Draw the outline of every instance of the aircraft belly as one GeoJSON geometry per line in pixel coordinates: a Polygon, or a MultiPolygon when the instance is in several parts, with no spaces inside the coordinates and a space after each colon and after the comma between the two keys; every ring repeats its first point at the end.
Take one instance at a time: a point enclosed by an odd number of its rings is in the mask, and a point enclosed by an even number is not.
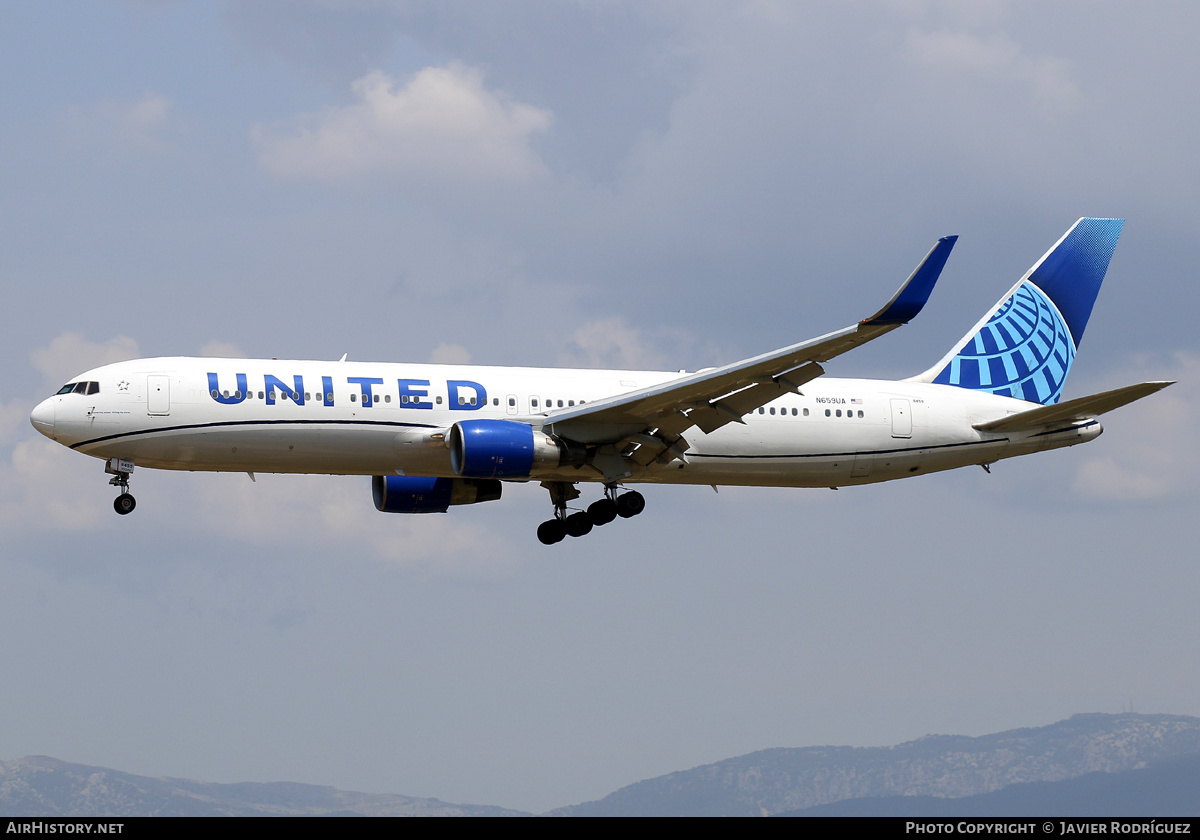
{"type": "Polygon", "coordinates": [[[787,439],[760,434],[753,442],[714,434],[688,451],[688,464],[681,467],[678,461],[652,471],[644,480],[666,483],[713,484],[756,486],[826,487],[875,483],[998,460],[1009,456],[1010,444],[1004,439],[989,441],[947,433],[946,429],[915,428],[911,438],[893,438],[890,424],[854,429],[844,428],[820,435],[789,434],[787,439]]]}
{"type": "Polygon", "coordinates": [[[202,430],[165,430],[142,436],[127,437],[80,448],[87,453],[99,457],[120,457],[132,460],[139,466],[158,469],[279,473],[363,474],[369,475],[399,472],[412,475],[451,475],[448,452],[445,448],[418,447],[401,452],[394,444],[398,434],[393,427],[283,426],[237,426],[202,430]]]}

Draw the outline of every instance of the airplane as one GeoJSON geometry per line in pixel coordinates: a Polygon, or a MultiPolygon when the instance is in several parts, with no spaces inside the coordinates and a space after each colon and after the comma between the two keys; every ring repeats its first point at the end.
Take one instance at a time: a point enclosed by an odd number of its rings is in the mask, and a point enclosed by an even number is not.
{"type": "Polygon", "coordinates": [[[875,314],[836,332],[721,367],[680,372],[379,363],[170,357],[124,361],[82,373],[32,410],[30,421],[38,431],[65,446],[104,461],[119,515],[135,510],[129,484],[135,466],[174,470],[371,476],[374,504],[383,513],[427,513],[500,499],[504,482],[538,481],[549,493],[555,514],[537,528],[538,539],[547,546],[643,511],[646,499],[628,484],[672,484],[834,488],[886,481],[972,465],[989,467],[1001,459],[1088,442],[1103,431],[1096,417],[1174,384],[1155,380],[1061,402],[1063,387],[1125,221],[1119,219],[1083,218],[1076,222],[936,365],[900,382],[825,378],[823,364],[914,319],[928,299],[958,237],[941,238],[890,300],[875,314]],[[601,485],[601,498],[583,509],[569,507],[586,483],[601,485]]]}

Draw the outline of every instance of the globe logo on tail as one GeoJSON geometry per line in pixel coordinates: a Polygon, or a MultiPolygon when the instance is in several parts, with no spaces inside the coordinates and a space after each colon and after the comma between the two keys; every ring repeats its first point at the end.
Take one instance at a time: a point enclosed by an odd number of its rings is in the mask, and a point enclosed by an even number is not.
{"type": "Polygon", "coordinates": [[[936,377],[933,382],[978,390],[1043,404],[1057,403],[1077,349],[1063,318],[1049,298],[1032,282],[1026,281],[1011,295],[936,377]]]}

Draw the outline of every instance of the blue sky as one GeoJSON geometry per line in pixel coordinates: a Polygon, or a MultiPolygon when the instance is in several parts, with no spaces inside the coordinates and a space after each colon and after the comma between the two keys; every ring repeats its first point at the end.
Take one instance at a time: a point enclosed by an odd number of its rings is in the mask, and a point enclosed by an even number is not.
{"type": "Polygon", "coordinates": [[[1194,547],[1200,352],[1194,332],[1198,171],[1197,14],[1189,4],[856,2],[842,4],[277,2],[129,2],[1,6],[0,270],[9,320],[0,338],[7,362],[0,405],[0,517],[8,585],[0,588],[2,759],[37,753],[136,772],[223,781],[283,779],[537,810],[598,797],[627,782],[769,746],[892,743],[934,732],[976,735],[1097,710],[1200,714],[1194,547]],[[100,465],[37,436],[27,412],[73,374],[110,359],[194,354],[689,369],[735,360],[844,326],[877,309],[940,235],[961,235],[931,304],[915,323],[835,362],[829,375],[897,378],[925,370],[1081,215],[1128,219],[1066,391],[1067,398],[1146,379],[1180,379],[1178,386],[1107,417],[1104,437],[1086,447],[897,484],[831,491],[650,488],[644,516],[546,550],[532,534],[550,508],[540,488],[511,486],[502,502],[412,519],[375,513],[366,479],[136,473],[137,515],[117,519],[100,465]]]}

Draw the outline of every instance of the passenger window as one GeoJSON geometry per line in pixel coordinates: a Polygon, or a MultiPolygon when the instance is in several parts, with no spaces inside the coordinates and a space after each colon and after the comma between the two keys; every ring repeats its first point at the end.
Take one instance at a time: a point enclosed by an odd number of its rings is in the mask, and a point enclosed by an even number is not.
{"type": "Polygon", "coordinates": [[[498,407],[499,403],[499,402],[498,398],[493,398],[493,405],[498,407]]]}
{"type": "Polygon", "coordinates": [[[803,416],[809,416],[809,409],[804,407],[803,412],[803,416]]]}
{"type": "Polygon", "coordinates": [[[826,417],[830,417],[831,416],[831,412],[830,409],[826,409],[825,411],[825,415],[826,417]]]}
{"type": "Polygon", "coordinates": [[[758,408],[758,413],[760,414],[764,414],[765,412],[765,408],[761,407],[758,408]]]}
{"type": "Polygon", "coordinates": [[[357,395],[351,392],[350,397],[351,402],[356,402],[357,395]]]}
{"type": "Polygon", "coordinates": [[[214,389],[210,392],[210,395],[213,399],[217,399],[220,395],[218,391],[214,389]]]}
{"type": "Polygon", "coordinates": [[[563,407],[563,400],[559,399],[558,401],[557,399],[557,407],[563,407]]]}
{"type": "Polygon", "coordinates": [[[513,407],[515,407],[516,403],[516,401],[514,397],[509,397],[508,400],[508,406],[513,407]]]}
{"type": "Polygon", "coordinates": [[[391,399],[391,395],[389,394],[390,395],[385,395],[384,399],[385,403],[390,403],[391,399]]]}
{"type": "Polygon", "coordinates": [[[535,409],[538,407],[538,400],[535,396],[535,398],[531,398],[531,407],[535,409]]]}
{"type": "Polygon", "coordinates": [[[442,395],[441,397],[440,395],[436,397],[436,404],[439,404],[438,405],[442,404],[443,400],[442,395]]]}
{"type": "Polygon", "coordinates": [[[568,406],[573,406],[575,405],[575,401],[573,400],[569,400],[568,402],[568,406]]]}
{"type": "Polygon", "coordinates": [[[240,400],[242,397],[240,390],[235,390],[234,394],[234,398],[240,400]]]}
{"type": "Polygon", "coordinates": [[[864,417],[864,414],[862,410],[858,410],[857,415],[860,418],[864,417]]]}
{"type": "Polygon", "coordinates": [[[264,399],[264,392],[260,391],[258,393],[258,399],[264,399]]]}

